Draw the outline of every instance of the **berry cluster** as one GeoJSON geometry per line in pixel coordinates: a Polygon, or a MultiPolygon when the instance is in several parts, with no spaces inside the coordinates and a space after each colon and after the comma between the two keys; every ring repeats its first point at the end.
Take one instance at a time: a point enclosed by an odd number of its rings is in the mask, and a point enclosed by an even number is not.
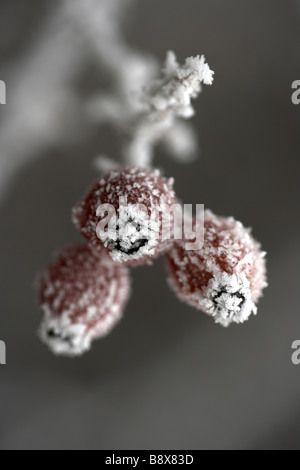
{"type": "MultiPolygon", "coordinates": [[[[130,292],[130,280],[128,267],[146,264],[165,252],[169,277],[169,283],[180,299],[214,317],[216,322],[226,326],[233,322],[241,323],[248,319],[251,313],[256,314],[256,303],[266,285],[264,254],[248,230],[232,218],[219,217],[206,210],[204,216],[204,246],[199,250],[186,250],[186,240],[191,241],[190,236],[183,232],[183,239],[174,241],[174,230],[170,230],[170,238],[164,239],[162,227],[165,222],[165,215],[177,201],[173,188],[173,180],[164,179],[158,170],[133,167],[112,170],[93,185],[73,210],[73,221],[86,240],[88,244],[70,248],[59,254],[45,271],[40,275],[38,282],[38,297],[43,315],[40,336],[54,353],[75,356],[88,350],[93,340],[106,335],[121,317],[130,292]]],[[[196,217],[191,224],[195,230],[198,226],[196,217]]],[[[175,221],[170,217],[167,222],[173,227],[175,221]]]]}

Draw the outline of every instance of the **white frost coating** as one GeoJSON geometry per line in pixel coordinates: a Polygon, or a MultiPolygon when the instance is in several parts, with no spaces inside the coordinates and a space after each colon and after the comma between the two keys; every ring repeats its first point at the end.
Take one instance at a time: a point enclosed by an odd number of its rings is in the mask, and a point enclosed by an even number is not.
{"type": "MultiPolygon", "coordinates": [[[[96,338],[103,337],[109,333],[112,328],[122,317],[122,312],[118,306],[112,302],[112,298],[110,295],[105,302],[109,307],[113,314],[108,314],[99,321],[93,329],[89,328],[85,322],[76,321],[75,323],[70,318],[70,311],[66,311],[60,316],[54,315],[46,304],[42,305],[41,309],[44,315],[38,333],[40,338],[49,348],[54,354],[72,357],[81,355],[88,351],[91,347],[92,341],[96,338]],[[53,331],[52,335],[49,336],[49,331],[53,331]]],[[[83,320],[91,320],[91,316],[95,315],[98,309],[95,305],[88,308],[87,315],[83,320]]]]}
{"type": "Polygon", "coordinates": [[[218,217],[210,211],[206,210],[204,224],[205,233],[203,246],[201,250],[185,251],[184,241],[176,241],[167,256],[169,272],[168,282],[180,299],[212,316],[216,322],[226,327],[233,323],[242,323],[248,320],[249,316],[257,312],[256,303],[262,294],[262,290],[267,286],[265,262],[265,253],[261,251],[260,244],[253,239],[250,229],[245,228],[241,223],[231,218],[218,217]]]}
{"type": "Polygon", "coordinates": [[[192,108],[188,103],[179,110],[165,113],[151,108],[165,100],[166,79],[172,87],[172,77],[184,82],[184,93],[180,92],[179,87],[174,87],[174,99],[179,100],[196,96],[200,90],[199,80],[209,84],[212,80],[212,73],[202,58],[189,58],[183,67],[179,67],[174,54],[169,52],[162,80],[153,82],[158,73],[158,62],[151,57],[136,51],[126,45],[120,30],[120,21],[124,12],[134,0],[63,0],[37,34],[31,47],[20,61],[13,66],[5,78],[9,86],[9,99],[0,130],[0,194],[6,190],[14,174],[26,163],[53,145],[64,145],[74,139],[84,138],[91,124],[109,122],[130,137],[123,149],[123,157],[129,162],[146,166],[152,161],[154,145],[166,136],[165,148],[181,162],[187,161],[196,153],[197,141],[192,128],[188,123],[184,132],[177,118],[192,115],[192,108]],[[92,61],[101,74],[106,73],[110,76],[111,91],[81,97],[76,80],[87,63],[92,61]],[[143,98],[137,94],[152,82],[164,86],[154,97],[148,89],[143,98]],[[174,125],[174,132],[169,131],[174,125]]]}
{"type": "Polygon", "coordinates": [[[163,238],[162,221],[164,221],[164,229],[172,234],[173,228],[172,217],[164,218],[164,214],[168,214],[171,206],[177,203],[173,187],[173,179],[166,180],[162,178],[159,171],[136,167],[129,167],[112,170],[94,184],[73,210],[73,222],[95,250],[102,251],[104,246],[113,260],[119,263],[130,263],[135,265],[144,263],[169,250],[172,240],[163,238]]]}
{"type": "Polygon", "coordinates": [[[188,124],[183,129],[177,119],[188,119],[195,113],[191,105],[191,99],[196,98],[201,90],[201,83],[213,84],[213,73],[205,62],[204,56],[189,57],[181,67],[173,52],[168,52],[161,79],[157,81],[158,71],[158,62],[151,57],[140,53],[126,45],[116,24],[116,18],[121,6],[124,9],[133,0],[65,0],[73,23],[77,25],[79,33],[84,39],[95,59],[111,76],[112,89],[103,93],[99,93],[88,100],[86,110],[92,122],[99,124],[109,123],[129,137],[122,150],[122,158],[125,164],[149,167],[153,158],[154,146],[166,136],[165,148],[181,162],[187,161],[196,153],[197,141],[193,128],[188,124]],[[168,131],[174,126],[174,133],[168,131]]]}
{"type": "MultiPolygon", "coordinates": [[[[214,72],[209,67],[205,60],[204,56],[188,57],[183,65],[178,64],[175,54],[172,52],[168,52],[163,70],[161,79],[155,80],[138,95],[134,97],[140,104],[140,110],[136,115],[132,125],[131,137],[125,148],[124,157],[127,163],[131,165],[150,166],[153,156],[154,146],[167,135],[169,142],[169,148],[173,150],[178,154],[180,150],[176,151],[177,146],[175,133],[169,133],[172,126],[176,126],[178,118],[189,119],[194,115],[194,110],[190,101],[197,97],[201,91],[201,82],[208,85],[212,84],[214,72]],[[170,146],[170,139],[172,143],[170,146]]],[[[194,151],[196,143],[190,130],[189,137],[193,139],[190,150],[186,143],[184,149],[194,151]]],[[[185,140],[188,133],[186,129],[183,131],[179,128],[185,140]]]]}
{"type": "Polygon", "coordinates": [[[121,318],[123,314],[123,309],[130,292],[128,271],[122,267],[117,266],[106,256],[102,257],[94,256],[86,246],[71,248],[57,256],[53,263],[46,269],[40,277],[37,285],[43,319],[38,333],[40,338],[54,354],[72,357],[80,355],[90,349],[92,341],[108,334],[113,327],[121,318]]]}
{"type": "Polygon", "coordinates": [[[198,146],[197,138],[192,126],[188,123],[182,124],[181,119],[188,119],[195,114],[191,102],[201,91],[201,83],[212,84],[213,80],[213,73],[205,61],[204,56],[189,57],[182,66],[178,63],[174,52],[168,52],[161,78],[156,79],[158,68],[155,63],[148,58],[136,54],[131,56],[126,48],[122,52],[118,48],[108,62],[108,65],[116,76],[115,87],[111,94],[99,95],[92,100],[87,108],[90,118],[101,124],[108,122],[121,130],[127,137],[122,152],[122,158],[128,165],[151,166],[154,155],[154,146],[160,142],[165,146],[166,150],[180,162],[189,161],[196,153],[198,146]]]}
{"type": "Polygon", "coordinates": [[[237,323],[242,323],[246,321],[251,314],[256,314],[257,308],[252,300],[250,284],[244,273],[230,275],[225,272],[220,272],[215,274],[203,291],[199,296],[195,295],[195,300],[199,302],[199,307],[204,308],[206,312],[214,317],[215,321],[225,327],[229,326],[232,322],[237,323]]]}
{"type": "MultiPolygon", "coordinates": [[[[235,274],[231,275],[225,272],[218,271],[217,267],[214,276],[203,289],[197,289],[194,293],[189,295],[189,303],[195,306],[206,313],[212,316],[217,324],[227,327],[232,323],[240,324],[248,320],[251,314],[257,315],[257,307],[253,301],[249,282],[244,274],[237,275],[235,274]]],[[[170,286],[176,291],[179,288],[173,278],[169,276],[168,281],[170,286]]],[[[178,295],[183,301],[187,300],[185,295],[182,295],[179,291],[178,295]]]]}
{"type": "Polygon", "coordinates": [[[156,60],[151,57],[136,51],[127,45],[121,35],[119,29],[115,27],[115,22],[114,18],[118,9],[126,7],[132,0],[101,0],[66,0],[68,5],[71,16],[88,45],[95,59],[111,77],[110,81],[112,84],[111,89],[97,94],[88,99],[86,106],[87,115],[91,121],[98,124],[109,123],[123,133],[127,134],[144,106],[135,96],[136,92],[141,90],[158,74],[158,65],[156,60]],[[103,3],[105,1],[105,9],[103,3]]]}
{"type": "Polygon", "coordinates": [[[68,312],[65,313],[61,316],[55,316],[48,310],[46,305],[42,305],[41,309],[44,315],[38,334],[43,343],[45,343],[54,354],[59,355],[64,355],[72,357],[81,355],[90,349],[93,337],[90,330],[89,333],[87,327],[84,323],[79,323],[73,324],[70,320],[68,312]],[[53,337],[49,337],[49,330],[53,330],[53,337]]]}

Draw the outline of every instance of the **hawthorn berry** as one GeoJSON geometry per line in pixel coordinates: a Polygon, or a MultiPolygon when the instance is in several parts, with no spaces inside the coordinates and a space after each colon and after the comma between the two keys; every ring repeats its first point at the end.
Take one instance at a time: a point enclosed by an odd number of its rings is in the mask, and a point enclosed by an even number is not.
{"type": "Polygon", "coordinates": [[[164,219],[164,214],[177,202],[173,188],[173,180],[163,178],[158,170],[135,167],[112,169],[108,174],[96,182],[73,210],[73,222],[87,240],[93,249],[99,251],[106,250],[114,261],[131,265],[139,265],[147,263],[166,251],[170,246],[173,240],[162,237],[162,222],[172,224],[172,217],[164,219]]]}
{"type": "Polygon", "coordinates": [[[39,333],[42,340],[54,353],[69,356],[80,355],[89,349],[92,341],[107,334],[120,319],[125,305],[129,296],[130,282],[127,268],[116,264],[105,254],[100,257],[94,255],[88,246],[76,246],[67,249],[56,256],[51,263],[38,278],[37,287],[38,302],[43,315],[43,319],[39,333]]]}
{"type": "MultiPolygon", "coordinates": [[[[214,317],[215,322],[227,327],[231,322],[242,323],[248,319],[251,313],[255,315],[257,311],[256,304],[266,284],[265,253],[261,251],[260,244],[255,241],[251,235],[250,229],[245,228],[242,224],[231,217],[227,218],[217,216],[208,210],[204,212],[204,244],[200,250],[192,251],[186,250],[186,240],[176,240],[167,255],[167,266],[169,274],[169,284],[180,299],[214,317]]],[[[197,226],[194,218],[193,227],[197,226]]]]}

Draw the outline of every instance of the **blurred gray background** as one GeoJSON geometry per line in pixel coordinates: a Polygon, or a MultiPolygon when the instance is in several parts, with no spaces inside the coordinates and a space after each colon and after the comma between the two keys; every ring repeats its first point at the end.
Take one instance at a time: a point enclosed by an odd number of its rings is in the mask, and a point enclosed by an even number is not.
{"type": "MultiPolygon", "coordinates": [[[[300,308],[299,295],[300,261],[299,238],[300,107],[291,103],[291,83],[300,78],[299,46],[300,34],[300,6],[293,0],[150,0],[136,2],[125,25],[126,39],[137,48],[149,52],[163,60],[166,50],[173,49],[181,60],[190,55],[204,53],[216,75],[214,87],[206,87],[195,104],[197,113],[194,123],[199,133],[202,152],[196,163],[182,166],[158,152],[156,164],[164,167],[166,175],[175,176],[177,193],[185,203],[202,203],[219,214],[234,216],[253,229],[254,234],[268,253],[268,288],[259,304],[258,315],[244,325],[224,329],[214,324],[211,318],[178,302],[165,283],[164,260],[133,271],[133,293],[123,320],[110,336],[93,344],[91,352],[76,360],[53,357],[36,337],[39,315],[34,298],[32,284],[37,272],[47,263],[53,251],[81,240],[70,220],[70,209],[96,174],[92,167],[93,157],[100,152],[115,154],[114,136],[110,130],[102,127],[80,142],[73,141],[63,148],[56,145],[17,169],[6,193],[0,200],[0,338],[7,344],[7,366],[0,366],[0,449],[300,449],[300,368],[291,363],[291,343],[300,337],[300,308]]],[[[21,57],[55,2],[40,0],[0,0],[0,76],[21,57]]],[[[0,106],[0,128],[9,107],[0,106]]]]}

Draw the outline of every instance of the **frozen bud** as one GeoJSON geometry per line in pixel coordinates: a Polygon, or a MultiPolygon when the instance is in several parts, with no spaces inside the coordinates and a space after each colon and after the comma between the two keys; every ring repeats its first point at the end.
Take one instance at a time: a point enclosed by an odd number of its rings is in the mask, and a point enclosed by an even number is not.
{"type": "Polygon", "coordinates": [[[246,228],[239,222],[231,218],[218,217],[209,211],[205,211],[204,232],[204,244],[201,250],[193,251],[186,250],[186,244],[185,240],[176,241],[167,255],[167,263],[169,275],[169,283],[180,299],[212,316],[217,323],[227,326],[233,322],[242,323],[248,319],[251,313],[256,314],[257,310],[256,303],[261,295],[263,288],[267,286],[266,280],[265,253],[261,251],[260,244],[255,241],[251,235],[250,230],[246,228]]]}
{"type": "Polygon", "coordinates": [[[105,249],[114,261],[132,265],[139,265],[148,263],[170,247],[172,240],[162,236],[166,231],[166,223],[172,224],[172,217],[164,217],[177,202],[173,188],[173,181],[163,178],[158,170],[148,169],[137,167],[115,169],[99,180],[92,186],[84,197],[73,210],[73,220],[76,226],[94,249],[98,251],[105,249]]]}
{"type": "Polygon", "coordinates": [[[130,287],[129,273],[125,267],[113,263],[111,259],[105,255],[100,257],[93,254],[87,246],[74,246],[57,255],[50,265],[40,275],[37,284],[37,292],[39,305],[43,314],[43,318],[39,333],[43,342],[47,344],[52,352],[58,355],[75,356],[80,355],[89,349],[93,340],[107,334],[120,319],[125,305],[129,297],[130,287]]]}

